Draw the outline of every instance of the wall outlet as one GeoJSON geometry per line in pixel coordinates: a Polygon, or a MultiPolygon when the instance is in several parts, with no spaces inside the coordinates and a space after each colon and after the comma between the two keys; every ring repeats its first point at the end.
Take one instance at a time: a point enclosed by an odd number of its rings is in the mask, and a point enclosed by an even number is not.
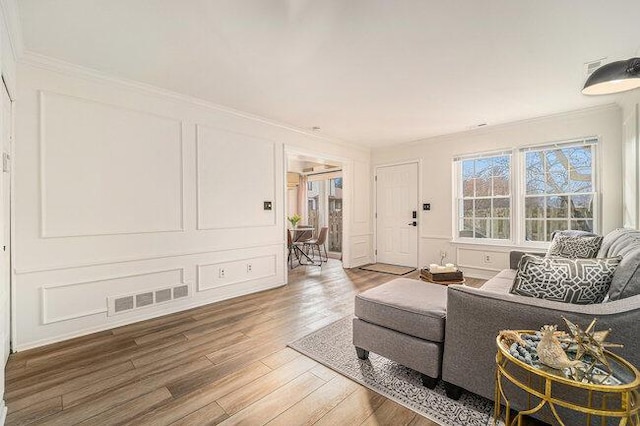
{"type": "Polygon", "coordinates": [[[485,253],[483,256],[483,262],[486,264],[491,264],[492,262],[492,256],[489,254],[485,253]]]}
{"type": "Polygon", "coordinates": [[[247,273],[250,273],[252,270],[252,266],[251,264],[247,264],[247,273]]]}
{"type": "Polygon", "coordinates": [[[219,278],[224,278],[225,276],[225,272],[224,268],[219,268],[219,278]]]}
{"type": "Polygon", "coordinates": [[[446,250],[441,250],[440,252],[440,256],[441,258],[445,258],[449,255],[448,254],[446,250]]]}

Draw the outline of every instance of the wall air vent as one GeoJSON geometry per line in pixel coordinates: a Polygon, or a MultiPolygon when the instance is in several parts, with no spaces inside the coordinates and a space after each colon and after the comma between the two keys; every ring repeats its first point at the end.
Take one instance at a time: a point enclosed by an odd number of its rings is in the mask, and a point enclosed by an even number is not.
{"type": "Polygon", "coordinates": [[[584,64],[584,78],[588,77],[596,70],[606,63],[606,57],[597,60],[588,62],[584,64]]]}
{"type": "Polygon", "coordinates": [[[190,293],[188,285],[184,284],[173,287],[163,288],[151,290],[146,290],[139,293],[112,297],[107,297],[108,312],[108,316],[110,316],[134,311],[138,309],[153,306],[170,302],[174,300],[188,297],[190,293]]]}

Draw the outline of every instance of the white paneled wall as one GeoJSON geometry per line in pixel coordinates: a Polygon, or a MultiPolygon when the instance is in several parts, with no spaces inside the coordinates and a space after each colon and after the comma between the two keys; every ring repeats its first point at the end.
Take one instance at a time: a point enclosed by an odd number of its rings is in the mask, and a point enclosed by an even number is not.
{"type": "MultiPolygon", "coordinates": [[[[5,371],[4,367],[10,352],[11,320],[10,322],[11,302],[10,279],[11,275],[9,254],[12,249],[13,242],[10,237],[11,230],[5,227],[5,219],[9,217],[11,208],[8,201],[11,197],[10,193],[12,172],[10,163],[8,171],[4,166],[0,172],[0,229],[1,245],[6,246],[8,251],[3,251],[0,264],[0,425],[4,424],[7,411],[4,399],[5,383],[5,371]]],[[[0,87],[2,94],[0,125],[0,146],[2,153],[12,155],[12,147],[11,138],[13,133],[12,112],[12,106],[8,98],[9,94],[13,99],[16,95],[15,78],[15,48],[13,35],[7,27],[7,22],[14,27],[15,20],[10,18],[7,8],[7,2],[0,1],[0,72],[5,85],[8,91],[8,95],[4,94],[5,87],[0,87]]]]}
{"type": "Polygon", "coordinates": [[[621,102],[623,111],[623,132],[624,154],[624,174],[623,189],[624,209],[623,214],[624,226],[635,229],[640,229],[640,90],[635,90],[625,94],[621,102]]]}
{"type": "Polygon", "coordinates": [[[14,346],[20,350],[285,284],[285,149],[308,150],[345,160],[345,204],[345,265],[368,263],[371,253],[369,151],[326,139],[167,92],[106,78],[61,64],[27,61],[19,66],[15,189],[16,193],[15,324],[14,346]],[[265,209],[264,202],[272,203],[272,209],[265,209]]]}

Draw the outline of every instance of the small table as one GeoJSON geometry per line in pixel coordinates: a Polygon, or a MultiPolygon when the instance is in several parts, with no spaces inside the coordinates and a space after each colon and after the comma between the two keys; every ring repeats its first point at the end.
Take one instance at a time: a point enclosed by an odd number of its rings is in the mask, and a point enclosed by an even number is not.
{"type": "MultiPolygon", "coordinates": [[[[497,336],[496,343],[498,348],[496,356],[496,374],[494,416],[494,422],[501,418],[501,405],[504,400],[505,407],[505,425],[520,425],[524,416],[537,413],[546,406],[560,425],[574,424],[562,421],[555,407],[561,407],[584,414],[587,424],[592,424],[592,420],[602,420],[602,424],[607,424],[606,419],[619,419],[619,425],[640,425],[640,374],[634,366],[622,358],[606,350],[605,355],[613,371],[611,379],[612,384],[598,384],[581,382],[560,376],[528,364],[516,358],[509,353],[509,344],[497,336]],[[507,383],[511,383],[527,394],[527,409],[520,412],[511,420],[511,404],[503,386],[507,383]],[[573,401],[566,398],[567,394],[559,395],[556,390],[570,388],[573,401]],[[532,398],[540,401],[532,407],[532,398]]],[[[535,334],[532,330],[517,330],[519,334],[535,334]]]]}

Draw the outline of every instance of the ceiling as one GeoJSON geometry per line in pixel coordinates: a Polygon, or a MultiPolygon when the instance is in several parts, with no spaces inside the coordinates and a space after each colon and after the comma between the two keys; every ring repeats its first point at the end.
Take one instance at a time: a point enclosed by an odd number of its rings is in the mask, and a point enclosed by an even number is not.
{"type": "Polygon", "coordinates": [[[588,107],[613,102],[612,96],[588,97],[581,95],[585,62],[605,57],[612,61],[640,55],[640,1],[564,0],[487,0],[483,1],[379,0],[18,0],[25,50],[182,93],[301,128],[321,127],[319,134],[369,146],[380,146],[466,130],[485,122],[491,125],[588,107]]]}

